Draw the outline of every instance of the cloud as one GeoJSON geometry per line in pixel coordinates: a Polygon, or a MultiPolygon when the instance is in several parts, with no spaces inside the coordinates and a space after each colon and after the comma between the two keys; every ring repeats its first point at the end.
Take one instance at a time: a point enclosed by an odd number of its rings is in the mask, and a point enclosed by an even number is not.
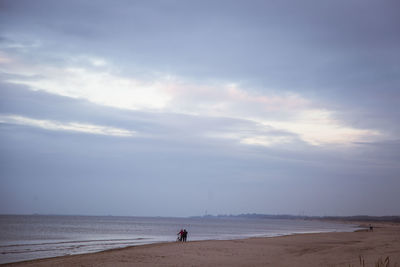
{"type": "MultiPolygon", "coordinates": [[[[397,104],[399,95],[398,50],[400,40],[397,34],[398,17],[396,12],[398,4],[391,0],[383,4],[378,1],[355,1],[350,4],[344,2],[318,3],[307,1],[300,5],[289,1],[271,2],[256,1],[250,5],[245,1],[212,3],[205,1],[200,3],[170,2],[160,7],[154,1],[126,4],[110,4],[106,1],[96,5],[74,1],[55,5],[52,1],[15,3],[7,0],[3,12],[3,48],[11,54],[6,58],[16,60],[12,55],[19,55],[26,60],[18,65],[18,71],[23,69],[24,74],[43,75],[42,79],[30,81],[29,86],[68,96],[88,99],[94,103],[127,109],[147,110],[204,116],[223,116],[250,120],[295,133],[307,142],[314,145],[351,143],[355,141],[373,141],[389,137],[395,139],[400,130],[397,104]],[[53,11],[49,15],[41,6],[46,6],[53,11]],[[343,4],[348,4],[348,9],[342,9],[343,4]]],[[[3,71],[18,72],[9,63],[3,71]]]]}
{"type": "Polygon", "coordinates": [[[297,133],[302,139],[308,143],[315,145],[320,145],[325,143],[332,144],[351,144],[360,140],[378,140],[385,137],[380,131],[371,129],[359,129],[346,125],[335,119],[331,111],[322,109],[312,109],[308,110],[302,110],[290,121],[264,121],[264,124],[268,125],[272,125],[277,128],[284,129],[288,131],[297,133]]]}
{"type": "MultiPolygon", "coordinates": [[[[10,64],[12,73],[7,81],[11,83],[27,85],[34,90],[42,90],[52,94],[87,100],[93,103],[121,109],[156,112],[167,112],[200,116],[227,117],[252,121],[257,124],[292,133],[299,136],[304,141],[312,145],[337,144],[351,144],[357,141],[371,141],[383,136],[378,130],[370,129],[359,129],[346,125],[333,117],[334,112],[320,108],[321,104],[316,104],[296,93],[262,93],[242,88],[240,84],[230,83],[197,83],[175,76],[164,74],[157,74],[150,80],[121,76],[118,72],[116,67],[102,59],[94,57],[79,57],[72,60],[73,66],[58,67],[50,65],[39,64],[32,67],[26,66],[21,61],[16,64],[10,64]],[[93,67],[83,67],[88,61],[93,67]],[[21,79],[24,76],[37,78],[21,79]]],[[[290,138],[271,138],[261,135],[255,136],[246,136],[239,139],[241,143],[250,144],[266,145],[289,142],[290,138]]],[[[236,133],[226,133],[218,135],[231,138],[236,133]]]]}
{"type": "Polygon", "coordinates": [[[145,82],[129,78],[116,76],[106,71],[94,71],[80,67],[70,67],[61,69],[52,67],[38,66],[45,77],[34,80],[9,80],[9,82],[28,85],[35,90],[43,90],[51,93],[70,97],[87,99],[93,103],[120,108],[131,109],[156,109],[163,108],[168,101],[168,96],[160,90],[161,82],[145,82]]]}
{"type": "Polygon", "coordinates": [[[264,136],[264,143],[267,144],[266,139],[270,138],[269,145],[280,145],[278,136],[284,136],[293,140],[299,141],[295,135],[258,124],[254,121],[234,118],[211,116],[201,116],[173,113],[150,112],[115,108],[102,106],[85,100],[51,94],[44,91],[31,91],[28,86],[0,83],[0,93],[2,97],[0,101],[0,114],[11,123],[20,123],[37,122],[30,126],[47,125],[38,123],[42,121],[53,122],[52,124],[65,124],[65,122],[80,122],[84,120],[85,124],[98,125],[105,127],[121,129],[134,129],[139,132],[134,136],[156,139],[181,140],[197,140],[197,142],[212,142],[224,140],[231,143],[248,143],[247,139],[257,136],[264,136]],[[14,117],[19,116],[19,120],[11,120],[9,113],[14,117]]]}
{"type": "Polygon", "coordinates": [[[135,135],[137,133],[135,131],[117,128],[105,126],[91,124],[87,124],[78,122],[71,122],[67,123],[63,122],[47,120],[40,120],[22,116],[14,115],[0,115],[0,123],[15,124],[42,128],[47,130],[58,131],[78,132],[82,133],[112,136],[123,137],[130,137],[135,135]]]}

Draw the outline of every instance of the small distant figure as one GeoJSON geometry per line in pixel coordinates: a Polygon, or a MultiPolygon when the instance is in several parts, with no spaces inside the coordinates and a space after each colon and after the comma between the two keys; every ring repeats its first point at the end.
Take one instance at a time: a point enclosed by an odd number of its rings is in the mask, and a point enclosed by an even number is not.
{"type": "Polygon", "coordinates": [[[182,242],[183,241],[184,231],[182,228],[178,233],[177,235],[178,235],[177,241],[178,241],[182,242]]]}
{"type": "Polygon", "coordinates": [[[183,230],[182,241],[185,242],[186,242],[188,233],[186,229],[183,230]]]}
{"type": "Polygon", "coordinates": [[[373,231],[373,227],[370,223],[369,228],[369,229],[372,233],[373,231]]]}
{"type": "Polygon", "coordinates": [[[178,235],[177,241],[182,242],[186,242],[187,240],[188,233],[186,229],[182,229],[178,232],[177,236],[178,235]]]}

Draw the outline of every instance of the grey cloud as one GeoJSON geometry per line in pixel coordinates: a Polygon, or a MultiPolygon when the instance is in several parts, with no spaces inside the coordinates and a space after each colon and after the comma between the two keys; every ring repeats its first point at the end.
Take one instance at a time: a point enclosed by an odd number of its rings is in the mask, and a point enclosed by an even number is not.
{"type": "Polygon", "coordinates": [[[199,2],[175,1],[117,2],[101,1],[96,3],[73,1],[58,3],[51,1],[3,1],[1,29],[5,38],[27,40],[41,40],[42,47],[32,48],[32,52],[41,60],[54,61],[57,54],[66,62],[71,55],[93,54],[102,56],[121,67],[127,75],[141,75],[155,71],[177,74],[197,80],[227,80],[241,83],[246,87],[261,91],[285,91],[298,92],[348,115],[355,108],[361,110],[348,117],[348,124],[360,120],[365,121],[365,126],[386,127],[398,124],[398,103],[400,80],[399,55],[400,39],[397,33],[400,26],[397,1],[341,1],[329,2],[303,1],[299,3],[291,1],[268,2],[262,1],[237,1],[199,2]],[[377,115],[377,120],[363,120],[373,114],[377,115]]]}
{"type": "MultiPolygon", "coordinates": [[[[371,1],[367,4],[363,1],[318,3],[314,1],[307,1],[302,4],[284,1],[282,3],[258,1],[249,2],[193,2],[179,1],[121,2],[113,3],[106,1],[96,5],[85,2],[68,2],[55,4],[51,1],[35,2],[10,3],[9,11],[14,11],[14,19],[8,15],[5,30],[12,29],[19,31],[25,26],[38,28],[37,36],[52,44],[54,36],[62,44],[61,49],[69,47],[76,52],[93,51],[111,56],[116,55],[118,59],[139,64],[184,73],[188,71],[195,77],[204,74],[217,78],[226,76],[228,78],[242,76],[243,81],[249,78],[258,80],[263,76],[262,80],[280,88],[289,81],[289,85],[302,85],[307,74],[319,74],[324,76],[321,82],[336,82],[344,77],[356,79],[346,74],[348,68],[354,71],[354,65],[360,69],[359,74],[369,72],[362,78],[368,78],[374,67],[396,66],[397,59],[393,57],[400,41],[397,34],[398,17],[395,11],[397,3],[388,1],[384,3],[371,1]],[[98,32],[100,40],[87,33],[79,34],[86,27],[98,32]],[[39,32],[54,27],[54,32],[39,32]],[[78,36],[74,37],[64,32],[74,32],[78,36]],[[109,49],[116,46],[120,49],[109,49]]],[[[310,81],[302,86],[312,87],[313,83],[310,81]]]]}

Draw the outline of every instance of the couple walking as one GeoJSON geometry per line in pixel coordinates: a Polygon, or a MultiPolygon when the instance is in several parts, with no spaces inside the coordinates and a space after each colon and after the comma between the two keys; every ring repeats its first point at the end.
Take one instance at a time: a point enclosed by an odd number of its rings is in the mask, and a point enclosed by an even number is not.
{"type": "Polygon", "coordinates": [[[181,229],[179,233],[177,234],[178,236],[178,241],[185,242],[186,242],[188,233],[186,230],[187,229],[181,229]]]}

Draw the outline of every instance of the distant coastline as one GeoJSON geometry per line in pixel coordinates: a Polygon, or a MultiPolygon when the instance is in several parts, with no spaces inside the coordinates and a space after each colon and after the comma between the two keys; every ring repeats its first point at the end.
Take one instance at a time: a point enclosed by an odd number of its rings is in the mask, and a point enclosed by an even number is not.
{"type": "Polygon", "coordinates": [[[183,217],[169,216],[145,216],[123,215],[94,215],[72,214],[43,214],[36,213],[32,214],[0,214],[0,216],[67,216],[74,217],[72,216],[87,217],[126,217],[149,218],[211,218],[240,218],[269,219],[306,220],[317,220],[338,221],[358,222],[362,221],[373,222],[385,222],[400,223],[400,215],[375,216],[367,215],[338,216],[312,216],[302,215],[280,214],[266,214],[254,213],[232,214],[222,214],[214,215],[210,214],[198,216],[187,216],[183,217]]]}
{"type": "Polygon", "coordinates": [[[391,222],[400,223],[400,216],[373,216],[365,215],[343,216],[314,216],[292,215],[287,214],[275,215],[268,214],[246,213],[248,214],[230,215],[215,215],[193,216],[189,218],[255,218],[260,219],[258,218],[273,219],[294,219],[311,220],[315,220],[342,221],[357,222],[361,221],[378,222],[391,222]]]}

